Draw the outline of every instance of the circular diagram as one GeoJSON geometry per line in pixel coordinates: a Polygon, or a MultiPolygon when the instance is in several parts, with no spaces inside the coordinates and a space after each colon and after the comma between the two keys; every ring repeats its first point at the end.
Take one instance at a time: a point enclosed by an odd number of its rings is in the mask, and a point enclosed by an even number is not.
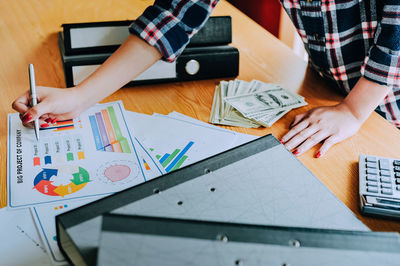
{"type": "Polygon", "coordinates": [[[127,160],[115,160],[105,164],[98,168],[96,175],[102,183],[111,184],[125,184],[130,182],[134,179],[138,177],[139,173],[139,167],[135,162],[127,160]]]}
{"type": "Polygon", "coordinates": [[[51,168],[43,168],[36,176],[33,183],[35,189],[41,193],[50,196],[59,196],[64,197],[65,195],[72,194],[80,190],[87,185],[90,180],[88,171],[81,167],[73,166],[63,166],[65,167],[51,168]],[[64,185],[65,184],[54,185],[54,183],[57,179],[61,179],[61,176],[71,178],[69,183],[64,185]]]}

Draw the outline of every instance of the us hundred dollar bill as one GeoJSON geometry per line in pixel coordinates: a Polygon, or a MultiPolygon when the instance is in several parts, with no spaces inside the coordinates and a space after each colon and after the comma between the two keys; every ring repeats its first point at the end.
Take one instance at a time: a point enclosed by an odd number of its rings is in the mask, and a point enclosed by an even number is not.
{"type": "Polygon", "coordinates": [[[250,118],[257,117],[261,114],[265,114],[265,115],[287,110],[303,106],[307,104],[303,98],[289,91],[284,89],[278,85],[273,89],[269,89],[262,91],[258,91],[254,93],[229,97],[224,98],[224,101],[229,104],[237,110],[246,117],[250,118]]]}

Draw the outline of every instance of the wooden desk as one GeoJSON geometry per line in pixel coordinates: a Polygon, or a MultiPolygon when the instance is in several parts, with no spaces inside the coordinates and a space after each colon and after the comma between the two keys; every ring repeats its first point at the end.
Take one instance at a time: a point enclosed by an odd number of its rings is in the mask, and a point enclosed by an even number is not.
{"type": "MultiPolygon", "coordinates": [[[[12,112],[11,104],[13,100],[28,88],[28,76],[27,69],[28,63],[34,63],[36,70],[36,80],[39,85],[61,87],[65,86],[61,61],[57,45],[57,32],[61,30],[61,23],[132,19],[136,18],[152,1],[147,0],[89,1],[71,0],[67,1],[57,0],[27,1],[23,0],[2,0],[0,4],[0,71],[1,105],[0,112],[1,134],[0,138],[1,154],[0,184],[1,188],[0,206],[6,206],[6,177],[7,113],[12,112]]],[[[297,114],[319,105],[333,105],[343,98],[335,93],[319,76],[308,70],[306,63],[294,55],[288,48],[258,25],[226,2],[222,1],[215,10],[214,15],[231,15],[233,19],[233,45],[240,49],[240,74],[238,78],[244,80],[258,79],[265,82],[274,82],[299,93],[307,99],[308,106],[292,111],[270,128],[252,129],[230,128],[237,131],[257,135],[272,133],[279,138],[288,130],[288,125],[297,114]]],[[[325,156],[319,159],[313,159],[314,149],[298,157],[302,162],[341,200],[367,225],[374,230],[400,232],[400,223],[386,220],[363,217],[359,214],[358,181],[358,154],[363,153],[400,158],[400,131],[374,113],[363,126],[357,135],[331,148],[325,156]]],[[[150,114],[154,112],[166,114],[174,110],[203,121],[208,121],[215,87],[219,80],[202,81],[124,88],[104,100],[109,101],[123,99],[125,106],[128,110],[150,114]]]]}

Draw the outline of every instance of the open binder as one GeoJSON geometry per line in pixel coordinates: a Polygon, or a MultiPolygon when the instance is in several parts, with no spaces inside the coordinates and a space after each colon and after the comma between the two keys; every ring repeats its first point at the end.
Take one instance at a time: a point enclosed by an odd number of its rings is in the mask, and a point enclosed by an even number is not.
{"type": "MultiPolygon", "coordinates": [[[[133,216],[150,216],[156,218],[195,220],[199,222],[210,221],[218,223],[235,223],[239,224],[339,230],[361,231],[368,232],[368,228],[339,200],[291,153],[271,134],[258,139],[136,186],[99,200],[56,217],[58,243],[65,256],[75,265],[96,265],[102,230],[102,218],[107,214],[133,216]]],[[[383,237],[382,244],[386,241],[383,237]]],[[[376,233],[378,240],[380,235],[376,233]]]]}

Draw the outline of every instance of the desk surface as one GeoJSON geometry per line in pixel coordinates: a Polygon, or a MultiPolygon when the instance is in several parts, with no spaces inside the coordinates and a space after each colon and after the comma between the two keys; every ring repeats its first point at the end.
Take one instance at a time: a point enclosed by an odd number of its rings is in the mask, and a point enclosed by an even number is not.
{"type": "MultiPolygon", "coordinates": [[[[135,19],[153,1],[149,0],[89,1],[72,0],[68,1],[56,0],[29,1],[21,0],[0,0],[0,49],[1,53],[0,72],[0,85],[2,96],[0,102],[0,118],[1,128],[0,144],[2,148],[0,154],[1,165],[0,172],[0,207],[6,206],[7,117],[7,113],[13,112],[11,104],[16,97],[29,88],[27,68],[29,62],[35,64],[37,85],[65,87],[62,66],[57,44],[57,32],[61,30],[61,23],[135,19]]],[[[233,26],[233,45],[240,49],[240,74],[237,78],[247,80],[257,79],[266,82],[275,82],[305,97],[309,105],[290,112],[270,128],[250,129],[226,127],[236,131],[260,136],[271,133],[280,138],[287,132],[289,124],[296,115],[316,106],[335,104],[343,98],[318,76],[307,68],[307,64],[292,53],[290,49],[250,19],[223,0],[217,7],[213,15],[231,15],[233,26]]],[[[310,170],[372,230],[383,231],[400,231],[400,222],[365,217],[360,214],[358,192],[358,155],[361,153],[400,158],[400,131],[374,113],[361,128],[357,135],[331,148],[323,158],[314,159],[315,148],[298,157],[310,170]]],[[[166,114],[174,110],[203,121],[208,121],[215,87],[219,80],[211,80],[142,86],[122,89],[105,99],[107,101],[122,99],[127,110],[150,114],[154,112],[166,114]]]]}

